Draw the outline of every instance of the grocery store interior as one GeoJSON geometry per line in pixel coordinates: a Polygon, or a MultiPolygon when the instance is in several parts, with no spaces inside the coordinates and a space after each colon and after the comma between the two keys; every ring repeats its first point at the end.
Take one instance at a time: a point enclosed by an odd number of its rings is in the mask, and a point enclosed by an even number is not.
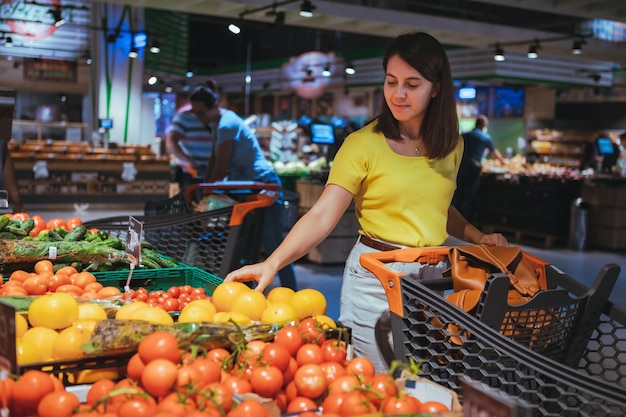
{"type": "MultiPolygon", "coordinates": [[[[398,34],[419,29],[435,35],[445,46],[453,69],[461,131],[472,129],[476,114],[487,114],[495,146],[512,162],[505,168],[487,159],[474,223],[486,231],[505,233],[509,241],[545,259],[588,286],[604,263],[626,266],[626,167],[616,154],[612,164],[592,170],[579,170],[585,147],[599,138],[618,144],[626,126],[626,10],[622,1],[502,1],[328,0],[272,2],[268,0],[112,1],[65,0],[36,2],[14,0],[2,2],[0,28],[0,70],[3,87],[9,88],[13,115],[10,147],[26,212],[50,218],[78,216],[86,221],[114,216],[143,215],[145,202],[173,196],[171,164],[164,146],[165,133],[173,115],[186,104],[190,88],[215,81],[222,105],[236,111],[251,125],[276,168],[299,216],[311,207],[323,187],[327,166],[346,134],[376,115],[381,100],[381,56],[387,42],[398,34]],[[334,144],[315,143],[310,124],[332,126],[334,144]]],[[[320,288],[329,298],[329,315],[337,317],[342,265],[359,227],[350,211],[330,237],[295,266],[300,288],[320,288]]],[[[626,308],[626,277],[623,272],[610,299],[626,308]]]]}

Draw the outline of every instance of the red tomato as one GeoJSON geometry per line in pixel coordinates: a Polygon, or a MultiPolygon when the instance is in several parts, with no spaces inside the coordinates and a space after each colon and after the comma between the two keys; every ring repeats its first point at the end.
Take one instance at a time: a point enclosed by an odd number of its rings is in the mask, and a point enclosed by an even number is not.
{"type": "Polygon", "coordinates": [[[323,394],[328,386],[328,384],[325,373],[319,365],[313,364],[308,364],[302,366],[297,370],[293,380],[298,390],[298,394],[313,399],[317,399],[323,394]]]}
{"type": "Polygon", "coordinates": [[[328,383],[330,384],[335,381],[338,377],[342,376],[347,375],[347,373],[343,365],[339,363],[330,361],[328,362],[323,362],[320,366],[324,372],[326,376],[328,383]]]}
{"type": "Polygon", "coordinates": [[[199,409],[212,408],[216,406],[221,408],[226,411],[231,410],[234,404],[233,397],[234,393],[231,387],[226,384],[215,382],[204,387],[204,391],[210,393],[210,399],[199,396],[196,401],[199,409]]]}
{"type": "Polygon", "coordinates": [[[450,409],[444,404],[439,402],[433,401],[428,401],[423,403],[422,403],[419,410],[420,412],[433,413],[437,413],[450,411],[450,409]]]}
{"type": "Polygon", "coordinates": [[[289,364],[287,368],[283,373],[284,382],[283,386],[286,387],[287,384],[292,381],[296,371],[297,371],[298,367],[297,361],[294,357],[290,357],[289,364]]]}
{"type": "Polygon", "coordinates": [[[13,404],[13,391],[15,383],[15,380],[9,377],[4,380],[0,380],[0,408],[12,408],[13,404]]]}
{"type": "Polygon", "coordinates": [[[361,375],[367,377],[373,377],[375,373],[375,368],[372,362],[368,358],[362,357],[355,357],[349,361],[346,365],[346,369],[347,373],[351,373],[357,375],[361,375]]]}
{"type": "Polygon", "coordinates": [[[252,389],[252,391],[264,398],[274,398],[282,388],[283,384],[283,374],[277,367],[271,366],[266,367],[254,367],[251,372],[250,378],[250,382],[252,389]]]}
{"type": "Polygon", "coordinates": [[[82,225],[83,223],[81,219],[77,217],[72,217],[66,220],[66,228],[68,231],[71,230],[77,226],[82,225]]]}
{"type": "Polygon", "coordinates": [[[274,342],[282,345],[286,347],[290,354],[290,355],[294,356],[297,354],[298,350],[304,343],[301,335],[297,327],[293,326],[284,326],[277,332],[274,338],[274,342]]]}
{"type": "Polygon", "coordinates": [[[359,380],[357,376],[353,374],[346,374],[345,376],[341,376],[335,379],[329,386],[329,393],[345,393],[350,392],[361,385],[359,380]]]}
{"type": "Polygon", "coordinates": [[[200,383],[203,379],[202,373],[196,368],[188,364],[186,364],[178,368],[176,381],[176,385],[179,391],[184,391],[185,388],[199,387],[200,383]]]}
{"type": "Polygon", "coordinates": [[[120,417],[151,417],[155,414],[156,410],[156,401],[152,398],[145,398],[134,398],[127,400],[120,404],[119,408],[117,410],[117,415],[120,417]]]}
{"type": "Polygon", "coordinates": [[[299,366],[302,366],[308,364],[313,364],[320,365],[323,361],[322,349],[316,344],[310,343],[306,343],[301,346],[296,355],[296,360],[299,366]]]}
{"type": "Polygon", "coordinates": [[[261,403],[256,400],[252,399],[246,399],[227,413],[226,417],[269,417],[269,411],[261,403]]]}
{"type": "Polygon", "coordinates": [[[146,365],[154,359],[166,359],[177,365],[181,361],[182,355],[178,345],[178,342],[173,334],[167,331],[161,330],[151,333],[142,339],[138,346],[138,352],[142,360],[146,365]]]}
{"type": "Polygon", "coordinates": [[[292,357],[286,347],[282,345],[275,343],[271,342],[266,344],[263,350],[262,357],[263,363],[276,367],[284,373],[289,366],[290,361],[292,357]]]}
{"type": "Polygon", "coordinates": [[[322,407],[324,414],[338,414],[340,407],[346,393],[330,393],[323,399],[322,407]]]}
{"type": "Polygon", "coordinates": [[[174,298],[169,298],[169,297],[165,299],[163,303],[163,307],[166,311],[170,312],[179,311],[180,309],[179,303],[178,299],[174,298]]]}
{"type": "Polygon", "coordinates": [[[382,410],[381,410],[383,414],[412,414],[417,413],[421,411],[421,402],[416,398],[404,393],[404,394],[387,397],[382,406],[382,410]]]}
{"type": "Polygon", "coordinates": [[[166,359],[155,359],[146,364],[145,368],[141,376],[141,383],[145,390],[153,396],[158,397],[168,394],[177,382],[178,374],[178,369],[176,364],[166,359]]]}
{"type": "Polygon", "coordinates": [[[322,354],[324,362],[329,362],[331,361],[340,363],[340,364],[345,362],[347,354],[346,344],[336,339],[326,340],[322,345],[322,354]]]}
{"type": "Polygon", "coordinates": [[[80,405],[80,401],[76,394],[70,392],[64,391],[56,391],[49,393],[42,398],[37,407],[37,413],[39,417],[69,417],[73,415],[76,408],[80,405]]]}
{"type": "Polygon", "coordinates": [[[395,396],[398,392],[397,388],[395,384],[395,380],[388,374],[375,374],[367,384],[370,390],[371,395],[368,395],[373,403],[378,407],[382,403],[388,398],[392,396],[395,396]]]}
{"type": "Polygon", "coordinates": [[[127,373],[128,377],[134,381],[140,381],[145,365],[138,353],[135,353],[129,360],[127,367],[127,373]]]}
{"type": "Polygon", "coordinates": [[[65,220],[60,218],[51,218],[46,224],[46,226],[48,230],[52,230],[57,228],[61,228],[65,229],[67,225],[66,224],[65,220]]]}
{"type": "Polygon", "coordinates": [[[286,409],[287,413],[296,413],[315,410],[318,408],[315,402],[311,399],[306,397],[298,396],[289,402],[286,409]]]}
{"type": "Polygon", "coordinates": [[[339,413],[342,417],[372,414],[376,412],[376,407],[369,401],[364,393],[359,391],[354,391],[345,394],[342,402],[339,408],[339,413]]]}
{"type": "Polygon", "coordinates": [[[228,359],[231,355],[229,351],[223,348],[213,348],[208,351],[206,355],[206,358],[213,361],[218,363],[221,365],[224,361],[228,359]]]}
{"type": "Polygon", "coordinates": [[[228,375],[222,380],[222,384],[226,385],[232,389],[234,393],[240,394],[251,393],[252,389],[251,383],[247,380],[232,375],[228,375]]]}
{"type": "Polygon", "coordinates": [[[321,327],[313,317],[309,317],[304,319],[298,324],[298,328],[305,343],[322,344],[325,339],[325,335],[321,327]]]}
{"type": "Polygon", "coordinates": [[[103,379],[95,382],[90,387],[86,397],[86,403],[89,405],[95,405],[97,401],[106,396],[115,386],[115,382],[109,379],[103,379]]]}
{"type": "Polygon", "coordinates": [[[204,385],[220,381],[222,372],[221,365],[222,364],[206,357],[198,357],[188,364],[196,369],[200,373],[201,377],[201,385],[204,386],[204,385]]]}
{"type": "Polygon", "coordinates": [[[13,393],[14,405],[26,415],[36,414],[37,406],[40,400],[47,394],[55,391],[55,385],[49,374],[38,370],[28,370],[18,378],[13,387],[13,393]]]}
{"type": "Polygon", "coordinates": [[[168,288],[167,292],[170,297],[174,298],[178,298],[180,295],[180,288],[176,286],[171,286],[173,287],[168,288]]]}
{"type": "Polygon", "coordinates": [[[191,398],[182,396],[178,392],[174,392],[167,395],[159,400],[156,408],[159,413],[163,413],[169,416],[188,416],[191,411],[196,410],[196,406],[194,402],[191,398]]]}

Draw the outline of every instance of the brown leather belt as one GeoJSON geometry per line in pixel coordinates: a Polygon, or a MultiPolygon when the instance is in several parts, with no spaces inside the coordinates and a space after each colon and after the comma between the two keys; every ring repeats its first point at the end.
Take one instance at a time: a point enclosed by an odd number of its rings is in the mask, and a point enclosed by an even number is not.
{"type": "Polygon", "coordinates": [[[364,244],[364,245],[376,250],[383,251],[388,251],[393,250],[400,249],[400,247],[388,244],[368,237],[363,235],[361,235],[359,239],[360,243],[364,244]]]}

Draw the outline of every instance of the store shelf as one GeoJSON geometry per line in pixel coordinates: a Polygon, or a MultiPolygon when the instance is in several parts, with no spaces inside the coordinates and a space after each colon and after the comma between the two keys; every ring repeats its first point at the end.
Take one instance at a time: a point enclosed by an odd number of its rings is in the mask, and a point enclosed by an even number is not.
{"type": "Polygon", "coordinates": [[[67,140],[73,142],[79,142],[85,139],[85,129],[88,127],[86,123],[68,122],[45,122],[25,120],[13,120],[12,137],[18,140],[32,140],[43,141],[47,139],[60,140],[67,140]]]}

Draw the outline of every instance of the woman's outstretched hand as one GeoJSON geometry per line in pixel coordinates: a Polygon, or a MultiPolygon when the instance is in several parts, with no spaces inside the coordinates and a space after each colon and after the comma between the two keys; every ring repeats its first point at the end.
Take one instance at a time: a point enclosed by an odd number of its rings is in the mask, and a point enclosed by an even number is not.
{"type": "Polygon", "coordinates": [[[485,234],[481,237],[477,243],[492,246],[509,246],[507,239],[503,235],[499,233],[492,233],[490,234],[485,234]]]}
{"type": "Polygon", "coordinates": [[[226,282],[230,282],[234,281],[241,282],[257,281],[257,285],[255,289],[259,291],[263,291],[268,287],[275,277],[277,271],[264,262],[255,264],[247,265],[229,273],[224,280],[226,282]]]}

